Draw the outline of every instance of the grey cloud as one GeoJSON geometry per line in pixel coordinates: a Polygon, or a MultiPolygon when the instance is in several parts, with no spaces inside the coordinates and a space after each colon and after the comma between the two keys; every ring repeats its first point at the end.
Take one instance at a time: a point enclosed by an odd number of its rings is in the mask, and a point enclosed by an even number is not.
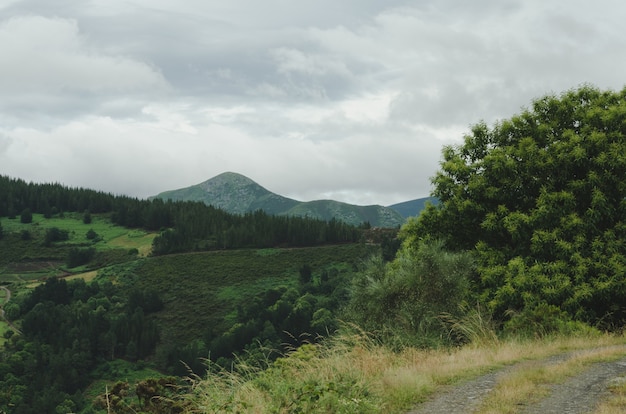
{"type": "Polygon", "coordinates": [[[8,135],[4,134],[0,131],[0,155],[1,155],[6,152],[11,145],[12,143],[12,138],[8,135]]]}
{"type": "Polygon", "coordinates": [[[67,19],[26,16],[8,19],[0,23],[0,54],[6,58],[0,68],[0,91],[3,96],[0,111],[10,114],[18,118],[55,117],[72,117],[82,113],[92,113],[110,99],[128,94],[148,98],[156,93],[167,94],[169,86],[157,69],[143,62],[122,56],[109,55],[93,48],[80,32],[76,21],[67,19]]]}
{"type": "Polygon", "coordinates": [[[429,194],[429,178],[437,169],[442,144],[459,141],[472,123],[508,118],[541,94],[564,91],[586,81],[604,88],[622,88],[625,69],[622,2],[607,0],[592,3],[574,0],[565,5],[544,1],[456,0],[394,1],[359,0],[303,2],[234,0],[230,1],[108,0],[24,0],[0,6],[0,94],[0,117],[5,136],[0,136],[0,148],[5,137],[12,137],[11,146],[4,145],[3,172],[82,185],[146,196],[165,189],[194,184],[226,170],[241,171],[274,191],[308,200],[331,194],[347,199],[387,204],[429,194]],[[104,178],[94,167],[116,164],[116,172],[104,178]],[[142,158],[112,151],[110,143],[117,143],[142,158]],[[72,148],[80,162],[68,162],[72,148]]]}

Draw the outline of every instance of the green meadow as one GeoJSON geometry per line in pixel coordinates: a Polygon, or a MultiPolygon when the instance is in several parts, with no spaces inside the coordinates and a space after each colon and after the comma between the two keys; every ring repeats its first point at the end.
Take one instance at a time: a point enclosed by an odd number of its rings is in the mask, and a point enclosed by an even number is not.
{"type": "Polygon", "coordinates": [[[130,229],[112,224],[107,215],[91,215],[91,222],[87,224],[83,222],[83,214],[75,213],[66,213],[61,217],[57,216],[50,218],[46,218],[41,214],[33,214],[33,219],[31,223],[25,224],[20,222],[19,218],[2,220],[2,225],[6,233],[27,231],[31,233],[31,237],[35,239],[43,237],[46,230],[55,227],[69,232],[69,240],[57,244],[64,245],[84,245],[88,242],[98,249],[113,249],[117,248],[132,249],[137,248],[142,255],[147,255],[150,251],[152,241],[157,234],[149,233],[139,229],[130,229]],[[92,244],[85,236],[91,229],[98,235],[98,241],[92,244]]]}

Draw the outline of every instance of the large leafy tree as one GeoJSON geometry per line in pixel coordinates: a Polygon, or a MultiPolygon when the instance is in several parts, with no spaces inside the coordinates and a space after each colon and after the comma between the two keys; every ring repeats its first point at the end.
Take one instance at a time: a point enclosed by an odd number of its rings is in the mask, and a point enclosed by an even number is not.
{"type": "Polygon", "coordinates": [[[584,86],[557,96],[551,95],[533,101],[531,108],[490,128],[484,122],[473,126],[462,145],[444,147],[440,171],[433,178],[434,194],[441,202],[436,206],[432,205],[402,230],[407,244],[426,237],[443,238],[450,249],[473,250],[478,258],[478,277],[474,282],[482,300],[490,305],[496,315],[504,317],[507,310],[519,311],[548,305],[560,308],[576,319],[594,323],[600,321],[618,324],[626,319],[626,91],[602,91],[590,86],[584,86]]]}

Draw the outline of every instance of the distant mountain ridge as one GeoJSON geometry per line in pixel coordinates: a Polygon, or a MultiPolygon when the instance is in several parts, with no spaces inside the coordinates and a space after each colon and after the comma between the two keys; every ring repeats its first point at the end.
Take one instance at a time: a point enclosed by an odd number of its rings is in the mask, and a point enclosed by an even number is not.
{"type": "Polygon", "coordinates": [[[179,189],[162,192],[151,198],[170,199],[174,201],[200,201],[231,213],[243,214],[261,209],[271,215],[282,215],[305,216],[326,220],[336,219],[355,225],[367,222],[376,227],[396,227],[404,223],[405,219],[399,212],[391,208],[379,205],[359,206],[332,200],[318,200],[307,202],[299,201],[276,194],[266,189],[249,178],[235,172],[225,172],[199,184],[179,189]]]}
{"type": "Polygon", "coordinates": [[[428,202],[432,203],[433,205],[437,205],[440,201],[435,197],[424,197],[391,205],[387,207],[395,210],[399,213],[405,218],[413,217],[418,216],[425,207],[428,202]]]}

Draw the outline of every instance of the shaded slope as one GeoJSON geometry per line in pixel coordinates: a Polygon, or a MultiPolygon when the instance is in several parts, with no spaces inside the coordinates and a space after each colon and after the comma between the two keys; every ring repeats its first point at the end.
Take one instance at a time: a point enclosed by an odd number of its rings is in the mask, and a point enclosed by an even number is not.
{"type": "Polygon", "coordinates": [[[331,200],[316,200],[318,201],[302,202],[284,213],[284,214],[313,217],[328,220],[335,219],[354,224],[359,224],[368,221],[371,225],[381,227],[395,227],[402,224],[404,220],[397,212],[389,208],[377,205],[363,206],[358,206],[331,200]]]}
{"type": "Polygon", "coordinates": [[[425,207],[427,202],[430,202],[434,204],[438,204],[438,199],[434,197],[425,197],[395,204],[388,206],[390,208],[398,212],[402,217],[407,218],[411,217],[418,216],[425,207]]]}

